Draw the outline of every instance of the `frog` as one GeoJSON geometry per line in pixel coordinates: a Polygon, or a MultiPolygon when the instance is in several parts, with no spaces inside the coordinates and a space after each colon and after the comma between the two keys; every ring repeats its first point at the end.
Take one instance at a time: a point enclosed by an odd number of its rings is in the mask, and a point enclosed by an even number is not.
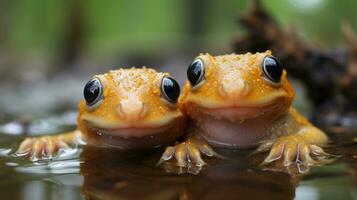
{"type": "Polygon", "coordinates": [[[120,68],[116,70],[111,70],[106,73],[93,76],[86,84],[83,91],[83,97],[80,101],[78,107],[77,128],[76,130],[61,134],[26,138],[19,146],[16,152],[16,155],[29,157],[33,161],[44,159],[52,158],[60,152],[78,144],[82,144],[105,148],[109,147],[127,150],[153,149],[166,145],[171,144],[183,135],[186,119],[179,108],[177,100],[180,94],[180,86],[176,79],[168,73],[159,72],[152,68],[143,67],[139,68],[133,67],[131,68],[120,68]]]}
{"type": "Polygon", "coordinates": [[[323,149],[324,145],[328,144],[329,139],[325,133],[315,126],[292,106],[295,95],[293,87],[287,78],[287,72],[277,58],[273,56],[271,51],[239,54],[230,54],[214,56],[208,53],[198,55],[187,69],[187,80],[183,87],[183,91],[179,99],[182,110],[189,118],[188,128],[186,132],[186,139],[176,145],[167,147],[159,160],[158,165],[174,160],[176,166],[183,167],[195,166],[201,167],[207,164],[202,157],[221,157],[214,149],[220,148],[227,149],[252,149],[256,152],[266,152],[267,154],[261,165],[271,164],[280,161],[286,166],[298,163],[305,166],[310,166],[317,163],[330,154],[326,153],[323,149]]]}

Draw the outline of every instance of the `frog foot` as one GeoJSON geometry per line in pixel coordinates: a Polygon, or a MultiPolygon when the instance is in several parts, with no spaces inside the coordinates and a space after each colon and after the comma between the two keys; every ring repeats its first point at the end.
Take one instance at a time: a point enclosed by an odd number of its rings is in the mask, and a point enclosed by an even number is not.
{"type": "Polygon", "coordinates": [[[295,164],[308,167],[312,165],[319,164],[330,163],[332,155],[327,153],[320,147],[314,144],[308,143],[302,136],[298,135],[290,135],[279,138],[274,141],[267,141],[260,146],[257,151],[258,152],[266,151],[270,149],[270,154],[263,160],[262,165],[268,164],[278,160],[283,159],[283,165],[286,167],[295,164]]]}
{"type": "Polygon", "coordinates": [[[33,138],[26,138],[20,145],[18,149],[15,154],[16,156],[23,157],[28,157],[32,161],[37,161],[43,159],[50,159],[55,155],[61,150],[69,149],[70,148],[63,140],[58,137],[44,136],[45,137],[33,138]]]}
{"type": "Polygon", "coordinates": [[[189,139],[184,142],[180,143],[179,143],[174,146],[167,147],[165,151],[161,157],[157,165],[159,165],[166,161],[173,159],[171,158],[175,158],[177,162],[176,165],[179,167],[189,167],[193,164],[196,167],[201,167],[207,164],[205,163],[201,156],[202,153],[207,156],[210,157],[216,156],[219,157],[219,155],[207,144],[203,142],[199,141],[195,139],[189,139]]]}

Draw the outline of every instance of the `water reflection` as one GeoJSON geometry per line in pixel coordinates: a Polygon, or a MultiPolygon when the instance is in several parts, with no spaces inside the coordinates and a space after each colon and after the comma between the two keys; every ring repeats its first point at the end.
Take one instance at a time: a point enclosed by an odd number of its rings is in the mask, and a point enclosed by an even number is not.
{"type": "Polygon", "coordinates": [[[89,199],[140,199],[144,197],[147,199],[223,199],[237,199],[238,197],[244,199],[260,199],[267,197],[274,199],[293,199],[295,195],[295,180],[291,178],[288,174],[277,172],[262,171],[254,169],[245,155],[241,155],[229,161],[215,160],[209,160],[210,167],[205,168],[197,175],[187,174],[178,176],[176,173],[168,173],[156,166],[157,159],[160,155],[156,153],[152,153],[143,155],[140,153],[126,152],[86,147],[80,156],[82,162],[80,172],[84,178],[83,189],[84,195],[89,199]]]}
{"type": "MultiPolygon", "coordinates": [[[[220,153],[231,159],[208,159],[209,166],[197,171],[197,173],[177,175],[177,170],[170,165],[157,167],[157,162],[162,150],[138,152],[98,148],[86,146],[65,153],[51,161],[36,162],[32,163],[24,159],[13,157],[11,150],[21,141],[22,137],[7,134],[1,136],[0,147],[0,195],[2,199],[131,199],[264,199],[332,199],[336,198],[353,199],[357,197],[356,189],[357,185],[357,145],[351,139],[355,134],[342,135],[338,132],[330,138],[337,139],[338,147],[331,147],[328,152],[343,155],[340,159],[332,165],[314,167],[307,175],[296,175],[294,167],[289,169],[292,174],[257,167],[266,155],[260,154],[251,156],[251,150],[241,151],[221,151],[220,153]]],[[[281,169],[277,165],[274,169],[281,169]]]]}

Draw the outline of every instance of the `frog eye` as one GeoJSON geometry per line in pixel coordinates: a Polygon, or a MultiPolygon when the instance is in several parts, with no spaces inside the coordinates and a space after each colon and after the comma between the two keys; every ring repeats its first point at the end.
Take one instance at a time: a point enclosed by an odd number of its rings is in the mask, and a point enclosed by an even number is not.
{"type": "Polygon", "coordinates": [[[280,64],[279,60],[272,56],[268,56],[264,58],[262,66],[265,76],[271,81],[276,84],[280,83],[280,80],[283,72],[283,68],[281,62],[280,64]]]}
{"type": "Polygon", "coordinates": [[[205,72],[205,67],[203,61],[200,59],[196,59],[190,64],[187,70],[187,76],[188,80],[190,83],[192,88],[193,88],[198,85],[204,80],[205,72]]]}
{"type": "Polygon", "coordinates": [[[177,101],[180,94],[180,87],[177,81],[173,78],[168,76],[164,76],[161,82],[161,96],[167,101],[172,104],[175,104],[177,101]]]}
{"type": "Polygon", "coordinates": [[[103,88],[101,83],[98,78],[94,78],[87,82],[87,83],[84,88],[83,94],[86,102],[87,106],[93,106],[101,100],[103,99],[103,88]]]}

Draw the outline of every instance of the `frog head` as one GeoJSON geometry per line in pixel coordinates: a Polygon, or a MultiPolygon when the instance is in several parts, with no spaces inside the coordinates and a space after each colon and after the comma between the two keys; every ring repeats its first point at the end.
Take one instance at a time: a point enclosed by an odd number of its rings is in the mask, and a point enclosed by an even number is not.
{"type": "Polygon", "coordinates": [[[184,132],[179,128],[183,123],[183,116],[177,105],[177,100],[180,94],[180,89],[179,85],[175,79],[167,73],[161,73],[151,69],[143,67],[143,68],[120,69],[107,72],[109,73],[97,75],[88,81],[84,88],[84,99],[80,101],[79,108],[78,124],[80,130],[89,140],[97,143],[126,148],[134,148],[159,146],[167,142],[173,141],[184,132]]]}
{"type": "Polygon", "coordinates": [[[216,117],[228,119],[232,121],[243,120],[256,117],[263,114],[270,113],[274,113],[278,115],[285,113],[290,106],[294,96],[294,92],[286,76],[287,74],[282,65],[277,58],[273,57],[270,51],[253,54],[249,53],[240,55],[234,54],[218,56],[213,56],[209,54],[201,54],[192,62],[187,71],[187,76],[188,80],[184,87],[183,94],[180,101],[185,102],[189,112],[196,108],[208,114],[216,117]]]}

